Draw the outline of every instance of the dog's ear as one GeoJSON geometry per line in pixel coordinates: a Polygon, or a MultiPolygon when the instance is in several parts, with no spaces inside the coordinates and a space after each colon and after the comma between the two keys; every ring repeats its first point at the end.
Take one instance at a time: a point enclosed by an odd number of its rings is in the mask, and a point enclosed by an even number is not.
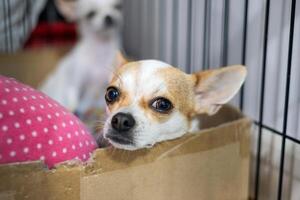
{"type": "Polygon", "coordinates": [[[118,68],[121,67],[129,62],[130,62],[120,50],[118,53],[117,53],[115,66],[118,68]]]}
{"type": "Polygon", "coordinates": [[[194,87],[195,95],[195,111],[200,114],[201,113],[206,113],[210,115],[215,113],[219,110],[221,106],[231,100],[231,99],[238,91],[245,80],[247,72],[245,67],[240,65],[235,65],[237,66],[232,66],[211,70],[201,72],[193,74],[192,75],[195,81],[194,87]]]}
{"type": "Polygon", "coordinates": [[[58,10],[64,17],[67,21],[71,22],[76,21],[78,17],[77,18],[77,13],[76,9],[78,1],[79,0],[55,0],[55,4],[58,9],[58,10]]]}

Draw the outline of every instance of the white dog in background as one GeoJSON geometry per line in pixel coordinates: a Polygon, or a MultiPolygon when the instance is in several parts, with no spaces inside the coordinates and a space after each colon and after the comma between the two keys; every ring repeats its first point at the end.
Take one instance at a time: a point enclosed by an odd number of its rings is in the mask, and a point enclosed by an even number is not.
{"type": "Polygon", "coordinates": [[[66,16],[68,20],[76,20],[78,26],[80,37],[78,42],[70,53],[66,57],[62,59],[58,66],[54,71],[42,85],[39,90],[41,90],[71,111],[83,114],[93,107],[101,107],[105,108],[105,102],[103,98],[108,81],[114,68],[122,63],[122,57],[120,53],[120,31],[122,24],[121,0],[80,0],[76,1],[64,0],[57,0],[58,9],[66,16]]]}

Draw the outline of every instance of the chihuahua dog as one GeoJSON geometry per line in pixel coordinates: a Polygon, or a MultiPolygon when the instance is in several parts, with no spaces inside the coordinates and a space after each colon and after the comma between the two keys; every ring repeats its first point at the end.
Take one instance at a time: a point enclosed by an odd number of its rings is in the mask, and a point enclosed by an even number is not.
{"type": "Polygon", "coordinates": [[[124,61],[119,51],[120,47],[119,34],[123,23],[121,10],[122,5],[120,0],[80,0],[76,1],[64,0],[56,0],[58,7],[70,22],[76,20],[79,29],[80,39],[71,52],[61,61],[56,69],[42,85],[40,89],[54,99],[73,112],[83,113],[94,107],[101,107],[105,108],[105,102],[100,96],[105,94],[105,90],[111,74],[115,67],[119,65],[124,61]]]}
{"type": "Polygon", "coordinates": [[[200,127],[198,114],[204,114],[213,115],[238,92],[246,77],[246,68],[240,65],[228,67],[191,74],[187,74],[163,62],[152,60],[141,61],[128,63],[123,66],[118,68],[107,89],[105,97],[108,109],[108,117],[105,123],[103,131],[103,137],[109,141],[114,147],[129,150],[133,150],[152,147],[155,143],[180,137],[189,132],[194,132],[200,127]]]}

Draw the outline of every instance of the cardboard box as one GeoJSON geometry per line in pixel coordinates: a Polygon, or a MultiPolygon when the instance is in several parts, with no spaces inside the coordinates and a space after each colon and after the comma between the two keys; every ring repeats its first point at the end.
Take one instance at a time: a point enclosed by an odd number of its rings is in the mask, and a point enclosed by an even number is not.
{"type": "Polygon", "coordinates": [[[151,149],[146,149],[132,152],[114,149],[99,149],[94,152],[93,159],[88,165],[70,164],[63,164],[52,170],[45,169],[42,163],[38,162],[16,164],[0,165],[0,199],[16,200],[21,199],[34,199],[92,200],[181,200],[185,199],[194,200],[240,200],[248,198],[249,169],[249,138],[251,122],[232,107],[225,106],[216,116],[204,119],[204,129],[196,134],[190,134],[176,140],[164,142],[151,149]]]}
{"type": "Polygon", "coordinates": [[[29,85],[35,88],[37,88],[42,82],[50,72],[56,68],[57,64],[63,55],[64,55],[70,50],[70,46],[62,47],[43,48],[33,49],[25,51],[21,51],[14,54],[0,54],[0,74],[3,75],[15,78],[21,82],[29,85]]]}
{"type": "MultiPolygon", "coordinates": [[[[185,199],[192,200],[237,200],[248,199],[249,168],[250,154],[250,139],[251,121],[231,106],[226,106],[213,117],[202,117],[202,131],[195,134],[188,134],[182,138],[161,143],[152,148],[132,152],[114,149],[99,149],[94,152],[92,161],[85,165],[67,162],[52,170],[47,170],[41,162],[35,162],[16,164],[0,165],[0,199],[17,200],[21,199],[40,200],[54,200],[58,199],[67,200],[181,200],[185,199]]],[[[19,53],[15,55],[0,55],[0,73],[14,77],[21,81],[36,87],[55,66],[58,60],[65,51],[54,49],[45,49],[19,53]]]]}

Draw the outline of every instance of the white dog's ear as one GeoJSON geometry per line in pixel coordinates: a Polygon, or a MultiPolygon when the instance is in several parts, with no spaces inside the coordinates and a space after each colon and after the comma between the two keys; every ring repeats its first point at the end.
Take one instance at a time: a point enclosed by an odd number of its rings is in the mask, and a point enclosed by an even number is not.
{"type": "Polygon", "coordinates": [[[235,65],[237,66],[232,66],[211,70],[201,72],[193,74],[192,75],[196,81],[194,86],[195,96],[195,111],[200,114],[201,113],[206,113],[210,115],[214,114],[219,110],[221,106],[231,100],[238,91],[245,80],[247,72],[246,67],[239,65],[235,65]]]}
{"type": "Polygon", "coordinates": [[[78,1],[79,0],[55,0],[56,7],[57,7],[59,12],[63,15],[66,20],[70,22],[76,21],[78,17],[77,18],[77,13],[76,9],[78,1]]]}

